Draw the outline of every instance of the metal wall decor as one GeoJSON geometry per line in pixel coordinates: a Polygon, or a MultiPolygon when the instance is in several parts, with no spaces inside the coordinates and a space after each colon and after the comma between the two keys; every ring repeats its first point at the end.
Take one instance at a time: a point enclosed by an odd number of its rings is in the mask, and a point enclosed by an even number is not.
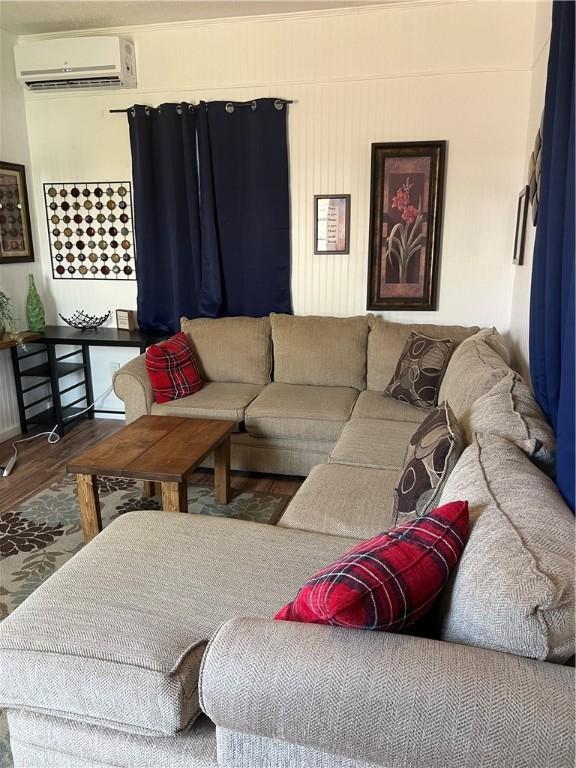
{"type": "Polygon", "coordinates": [[[529,198],[532,209],[532,223],[536,227],[538,216],[542,158],[543,124],[544,114],[542,113],[540,124],[535,139],[533,152],[530,157],[528,174],[529,198]]]}
{"type": "Polygon", "coordinates": [[[135,280],[135,254],[132,209],[131,185],[129,181],[107,182],[56,182],[44,184],[44,197],[54,279],[135,280]]]}
{"type": "Polygon", "coordinates": [[[27,262],[34,261],[27,190],[26,184],[25,169],[23,165],[5,162],[0,162],[0,264],[27,262]]]}

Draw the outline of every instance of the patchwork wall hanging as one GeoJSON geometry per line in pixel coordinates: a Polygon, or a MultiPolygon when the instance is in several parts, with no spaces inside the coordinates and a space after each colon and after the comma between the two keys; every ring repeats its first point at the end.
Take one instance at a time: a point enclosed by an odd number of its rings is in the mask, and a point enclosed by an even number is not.
{"type": "Polygon", "coordinates": [[[130,181],[116,182],[102,182],[44,183],[44,195],[52,264],[53,278],[61,279],[135,280],[135,254],[132,215],[132,199],[130,181]]]}

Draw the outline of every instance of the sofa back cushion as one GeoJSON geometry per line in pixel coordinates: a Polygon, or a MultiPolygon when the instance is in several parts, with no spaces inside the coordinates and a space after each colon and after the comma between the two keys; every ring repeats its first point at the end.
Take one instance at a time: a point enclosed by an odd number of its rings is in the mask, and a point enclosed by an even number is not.
{"type": "Polygon", "coordinates": [[[469,416],[464,425],[466,430],[465,438],[469,445],[472,441],[475,433],[484,433],[498,435],[512,442],[524,451],[540,469],[553,477],[555,462],[555,435],[529,387],[516,372],[510,372],[487,392],[472,404],[469,416]]]}
{"type": "Polygon", "coordinates": [[[555,484],[535,466],[517,446],[498,436],[478,434],[473,444],[466,449],[449,478],[441,497],[440,504],[465,498],[469,502],[471,533],[458,567],[440,601],[438,612],[440,638],[447,641],[487,648],[542,660],[563,662],[574,654],[574,516],[563,501],[555,484]]]}
{"type": "Polygon", "coordinates": [[[509,353],[499,333],[494,328],[482,330],[464,341],[454,352],[448,365],[440,387],[439,400],[449,403],[465,434],[470,431],[469,419],[471,406],[479,398],[491,390],[493,386],[511,372],[509,365],[509,353]]]}
{"type": "Polygon", "coordinates": [[[272,363],[271,354],[270,322],[268,317],[258,318],[242,317],[189,319],[181,317],[181,330],[187,335],[201,367],[205,381],[230,382],[259,385],[270,383],[272,363]]]}
{"type": "MultiPolygon", "coordinates": [[[[478,327],[446,326],[430,324],[405,324],[386,321],[379,317],[371,316],[370,321],[370,329],[367,346],[367,389],[384,392],[394,374],[398,362],[410,334],[415,332],[434,339],[451,339],[453,343],[452,350],[456,348],[462,341],[478,331],[478,327]]],[[[444,398],[439,397],[439,402],[444,398]]]]}
{"type": "Polygon", "coordinates": [[[288,384],[351,387],[362,391],[366,385],[366,350],[369,325],[367,316],[343,318],[271,314],[271,322],[274,358],[274,381],[288,384]]]}

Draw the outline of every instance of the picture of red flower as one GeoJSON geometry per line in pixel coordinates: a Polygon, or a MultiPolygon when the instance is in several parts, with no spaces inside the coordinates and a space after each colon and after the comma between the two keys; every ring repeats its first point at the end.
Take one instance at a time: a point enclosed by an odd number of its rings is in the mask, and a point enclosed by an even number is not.
{"type": "Polygon", "coordinates": [[[370,266],[367,308],[373,310],[436,309],[440,252],[440,242],[446,141],[423,142],[377,143],[372,145],[372,167],[370,241],[370,266]]]}

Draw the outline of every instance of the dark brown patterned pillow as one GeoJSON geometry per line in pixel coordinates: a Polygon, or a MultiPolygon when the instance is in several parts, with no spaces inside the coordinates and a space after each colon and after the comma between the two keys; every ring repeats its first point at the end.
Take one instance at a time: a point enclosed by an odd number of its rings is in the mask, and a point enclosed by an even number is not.
{"type": "Polygon", "coordinates": [[[444,486],[464,447],[464,440],[457,421],[448,404],[443,401],[419,426],[410,439],[399,481],[395,493],[394,509],[396,525],[409,519],[426,514],[436,507],[444,486]]]}
{"type": "Polygon", "coordinates": [[[412,332],[398,361],[395,372],[385,391],[389,396],[417,407],[426,408],[437,406],[438,392],[452,351],[453,343],[451,339],[433,339],[416,332],[412,332]]]}

